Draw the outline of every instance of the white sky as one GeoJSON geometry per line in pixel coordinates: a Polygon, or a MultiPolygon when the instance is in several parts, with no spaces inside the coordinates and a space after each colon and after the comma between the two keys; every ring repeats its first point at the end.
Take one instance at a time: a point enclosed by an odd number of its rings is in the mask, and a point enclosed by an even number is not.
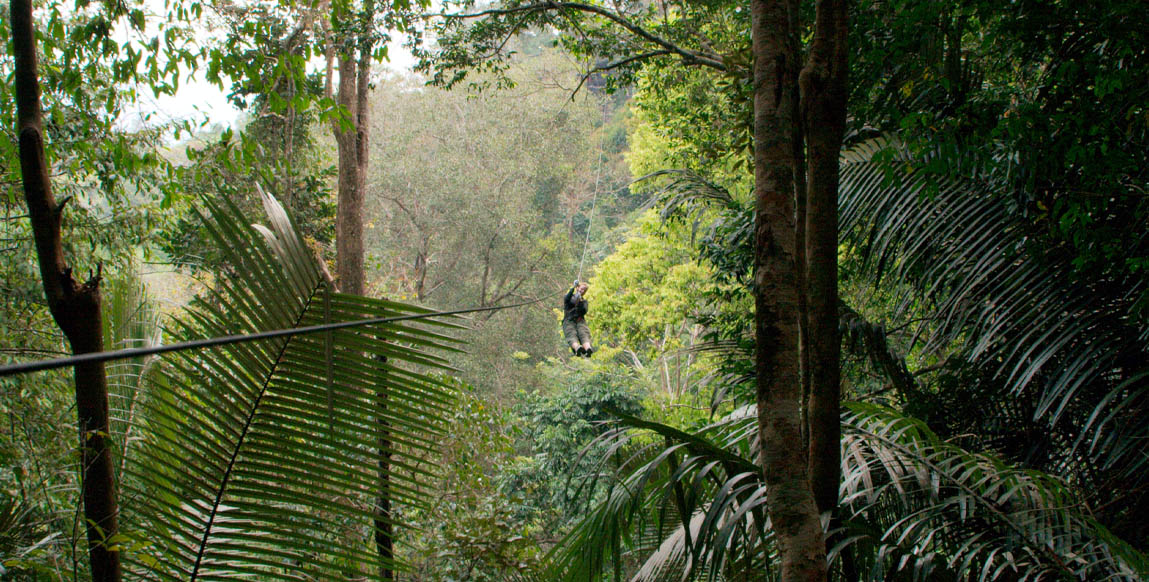
{"type": "MultiPolygon", "coordinates": [[[[120,124],[126,127],[137,127],[176,119],[208,120],[208,126],[233,126],[240,116],[241,112],[228,102],[225,92],[202,78],[202,74],[197,74],[194,78],[181,84],[178,93],[173,96],[165,95],[155,98],[150,91],[141,90],[135,108],[121,117],[120,124]]],[[[413,55],[396,40],[389,48],[390,61],[378,65],[389,71],[399,73],[410,73],[415,63],[413,55]]]]}
{"type": "MultiPolygon", "coordinates": [[[[134,107],[128,108],[117,122],[121,127],[130,128],[158,124],[173,120],[191,120],[195,122],[206,122],[207,127],[234,127],[241,114],[226,98],[227,91],[223,91],[205,80],[202,72],[198,72],[190,78],[184,78],[176,95],[155,97],[145,85],[137,88],[138,97],[134,107]]],[[[376,73],[380,74],[387,70],[394,72],[409,73],[416,62],[414,57],[402,44],[402,39],[398,38],[389,45],[388,51],[390,60],[379,65],[383,69],[376,73]]],[[[154,34],[160,19],[164,18],[164,0],[141,0],[149,16],[148,33],[154,34]]],[[[121,25],[116,34],[120,41],[126,41],[130,33],[121,25]]],[[[209,42],[213,33],[204,27],[204,39],[209,42]]],[[[323,62],[316,62],[315,67],[323,67],[323,62]]]]}

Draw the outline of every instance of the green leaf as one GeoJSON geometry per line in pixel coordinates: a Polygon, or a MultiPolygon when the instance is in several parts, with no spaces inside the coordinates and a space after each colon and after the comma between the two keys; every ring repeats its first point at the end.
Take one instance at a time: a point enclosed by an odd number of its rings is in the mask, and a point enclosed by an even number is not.
{"type": "MultiPolygon", "coordinates": [[[[205,580],[225,576],[254,576],[264,579],[295,579],[298,573],[317,579],[341,579],[347,566],[357,571],[402,567],[379,554],[372,541],[378,519],[401,528],[405,525],[375,510],[379,498],[413,509],[427,502],[419,487],[436,474],[435,453],[455,391],[423,370],[446,365],[437,352],[452,349],[453,338],[429,328],[457,327],[445,322],[405,322],[174,354],[164,361],[158,378],[148,384],[134,428],[141,442],[128,461],[124,528],[138,530],[155,544],[127,555],[136,572],[158,580],[205,580]]],[[[200,297],[172,329],[181,340],[339,321],[427,312],[401,303],[331,293],[320,269],[277,200],[263,194],[269,225],[252,228],[227,199],[204,200],[209,212],[203,225],[226,255],[234,274],[200,297]]]]}

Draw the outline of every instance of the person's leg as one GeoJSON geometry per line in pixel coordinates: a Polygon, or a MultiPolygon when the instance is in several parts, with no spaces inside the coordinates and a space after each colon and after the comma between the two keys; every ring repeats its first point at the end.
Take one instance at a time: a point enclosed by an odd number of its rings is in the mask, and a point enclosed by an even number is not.
{"type": "Polygon", "coordinates": [[[564,319],[562,325],[564,337],[567,344],[571,349],[573,354],[577,355],[581,355],[581,346],[579,341],[577,329],[575,323],[572,321],[564,319]]]}
{"type": "Polygon", "coordinates": [[[583,354],[589,357],[593,352],[594,350],[591,345],[591,338],[589,328],[585,320],[581,320],[576,324],[577,337],[582,349],[583,354]]]}

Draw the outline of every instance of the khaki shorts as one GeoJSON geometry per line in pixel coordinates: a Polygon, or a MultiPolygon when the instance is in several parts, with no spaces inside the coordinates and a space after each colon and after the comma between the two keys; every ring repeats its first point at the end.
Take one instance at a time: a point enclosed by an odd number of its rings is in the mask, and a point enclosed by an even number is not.
{"type": "Polygon", "coordinates": [[[591,338],[589,328],[584,318],[574,321],[564,319],[562,323],[563,332],[568,346],[572,344],[590,344],[591,338]]]}

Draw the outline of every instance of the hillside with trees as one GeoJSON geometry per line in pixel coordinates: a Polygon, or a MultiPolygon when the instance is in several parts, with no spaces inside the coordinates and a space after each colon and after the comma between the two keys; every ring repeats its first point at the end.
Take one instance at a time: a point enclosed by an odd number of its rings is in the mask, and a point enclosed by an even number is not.
{"type": "Polygon", "coordinates": [[[0,581],[268,580],[509,581],[976,581],[1149,579],[1149,285],[1149,28],[1145,2],[840,0],[665,3],[410,1],[101,3],[12,0],[0,16],[0,392],[0,581]],[[564,295],[585,281],[594,353],[580,358],[563,335],[564,295]],[[203,115],[205,85],[234,106],[234,121],[203,115]]]}

